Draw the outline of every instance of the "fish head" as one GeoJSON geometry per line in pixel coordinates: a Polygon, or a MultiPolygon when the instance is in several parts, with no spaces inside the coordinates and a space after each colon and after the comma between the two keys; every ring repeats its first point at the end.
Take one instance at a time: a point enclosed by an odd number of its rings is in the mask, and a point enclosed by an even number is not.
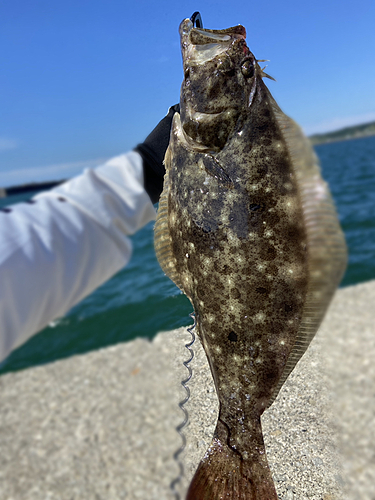
{"type": "Polygon", "coordinates": [[[229,136],[233,133],[239,120],[249,107],[255,92],[257,79],[262,77],[262,71],[253,55],[246,44],[246,29],[240,25],[221,30],[214,30],[199,28],[195,28],[189,19],[185,19],[181,24],[179,29],[183,62],[184,78],[181,89],[180,104],[180,116],[182,129],[189,143],[195,143],[213,151],[220,151],[226,143],[229,136]]]}

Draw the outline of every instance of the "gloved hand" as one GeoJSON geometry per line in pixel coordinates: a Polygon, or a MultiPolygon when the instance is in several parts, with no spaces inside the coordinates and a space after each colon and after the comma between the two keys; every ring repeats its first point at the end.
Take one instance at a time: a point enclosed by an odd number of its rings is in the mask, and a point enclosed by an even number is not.
{"type": "Polygon", "coordinates": [[[180,106],[177,104],[169,108],[167,115],[162,119],[154,129],[147,137],[143,143],[138,144],[134,150],[140,154],[143,160],[144,182],[144,186],[153,203],[158,202],[163,188],[163,182],[165,171],[163,163],[164,156],[169,143],[170,131],[174,113],[180,111],[180,106]]]}

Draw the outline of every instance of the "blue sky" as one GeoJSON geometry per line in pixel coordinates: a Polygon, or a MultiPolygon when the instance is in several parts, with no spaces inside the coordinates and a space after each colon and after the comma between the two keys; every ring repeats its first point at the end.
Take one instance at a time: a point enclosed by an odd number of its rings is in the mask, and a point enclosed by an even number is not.
{"type": "Polygon", "coordinates": [[[312,2],[297,0],[273,0],[258,2],[236,2],[203,0],[199,2],[102,0],[4,0],[0,6],[0,187],[27,182],[69,177],[110,157],[128,150],[144,139],[173,103],[178,102],[182,73],[178,28],[180,21],[197,10],[201,11],[204,27],[218,29],[240,24],[246,26],[248,45],[258,59],[270,59],[267,70],[278,82],[266,82],[282,109],[301,124],[306,133],[322,132],[353,124],[375,120],[375,0],[316,0],[312,2]]]}

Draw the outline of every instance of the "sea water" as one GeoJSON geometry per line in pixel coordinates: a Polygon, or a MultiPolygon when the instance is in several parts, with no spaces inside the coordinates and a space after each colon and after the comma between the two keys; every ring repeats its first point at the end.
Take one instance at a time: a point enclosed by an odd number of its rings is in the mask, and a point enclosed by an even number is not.
{"type": "MultiPolygon", "coordinates": [[[[162,272],[156,259],[153,244],[153,222],[132,237],[134,250],[132,258],[128,266],[77,305],[63,318],[59,318],[15,351],[0,364],[0,374],[44,363],[140,337],[152,338],[156,333],[191,324],[189,314],[192,310],[190,302],[162,272]]],[[[341,286],[346,286],[375,278],[375,136],[359,139],[315,146],[315,151],[320,159],[324,178],[328,181],[337,207],[341,224],[345,233],[349,251],[349,264],[341,286]]],[[[0,206],[5,206],[31,198],[31,193],[0,199],[0,206]]]]}

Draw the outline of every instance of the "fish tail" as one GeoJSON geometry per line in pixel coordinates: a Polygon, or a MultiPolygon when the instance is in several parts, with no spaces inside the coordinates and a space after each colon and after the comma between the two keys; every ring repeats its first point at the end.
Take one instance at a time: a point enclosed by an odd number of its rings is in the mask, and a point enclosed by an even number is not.
{"type": "Polygon", "coordinates": [[[265,450],[261,450],[261,455],[257,449],[256,456],[244,458],[237,450],[233,449],[227,444],[223,444],[215,437],[205,456],[200,463],[190,485],[187,495],[186,500],[278,500],[271,473],[265,455],[265,450]]]}

